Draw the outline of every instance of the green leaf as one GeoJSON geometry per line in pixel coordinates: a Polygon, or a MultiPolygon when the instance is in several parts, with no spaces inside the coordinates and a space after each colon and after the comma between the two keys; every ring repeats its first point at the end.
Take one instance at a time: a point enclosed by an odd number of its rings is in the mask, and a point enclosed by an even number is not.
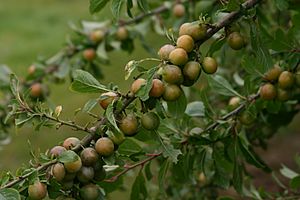
{"type": "Polygon", "coordinates": [[[299,189],[300,185],[300,176],[297,176],[295,177],[291,180],[289,184],[290,184],[291,188],[295,189],[299,189]]]}
{"type": "Polygon", "coordinates": [[[15,119],[15,124],[16,126],[20,126],[29,121],[35,116],[33,115],[31,115],[27,113],[22,114],[18,115],[18,118],[15,119]]]}
{"type": "Polygon", "coordinates": [[[187,101],[186,97],[183,92],[182,95],[175,101],[167,101],[168,111],[171,115],[173,117],[177,119],[182,118],[185,112],[187,105],[187,101]]]}
{"type": "Polygon", "coordinates": [[[126,138],[126,140],[119,146],[118,151],[120,154],[128,156],[138,153],[142,151],[142,149],[139,144],[137,144],[134,140],[130,138],[126,138]]]}
{"type": "Polygon", "coordinates": [[[243,167],[239,164],[238,151],[238,143],[237,139],[235,139],[234,150],[234,160],[233,177],[233,185],[235,189],[238,193],[240,193],[242,192],[243,184],[243,180],[242,173],[243,167]]]}
{"type": "Polygon", "coordinates": [[[204,117],[205,115],[205,109],[204,105],[202,101],[195,101],[190,103],[189,103],[186,108],[185,113],[190,116],[193,117],[204,117]]]}
{"type": "Polygon", "coordinates": [[[69,151],[65,151],[58,157],[58,161],[64,163],[68,163],[76,161],[80,158],[79,157],[74,151],[68,150],[69,151]]]}
{"type": "MultiPolygon", "coordinates": [[[[109,58],[107,54],[106,48],[106,44],[107,43],[103,42],[99,45],[98,46],[96,52],[97,56],[102,59],[106,61],[110,60],[109,59],[109,58]]],[[[98,66],[97,68],[99,68],[98,66]]]]}
{"type": "Polygon", "coordinates": [[[111,5],[111,9],[113,16],[117,19],[119,19],[120,15],[120,12],[122,8],[122,6],[124,2],[124,0],[112,0],[111,5]]]}
{"type": "Polygon", "coordinates": [[[149,10],[149,6],[147,0],[137,0],[138,6],[141,11],[146,12],[149,10]]]}
{"type": "Polygon", "coordinates": [[[211,88],[212,88],[218,93],[225,96],[238,96],[242,98],[244,98],[236,91],[235,91],[231,85],[226,79],[219,75],[214,75],[216,76],[207,76],[208,81],[211,88]]]}
{"type": "Polygon", "coordinates": [[[234,11],[239,9],[240,5],[239,6],[239,1],[237,0],[230,0],[227,5],[227,10],[230,11],[234,11]]]}
{"type": "Polygon", "coordinates": [[[280,173],[284,176],[290,179],[292,179],[298,176],[299,176],[299,174],[290,169],[284,165],[283,166],[280,170],[280,173]]]}
{"type": "Polygon", "coordinates": [[[72,83],[70,87],[71,90],[82,93],[97,93],[105,91],[112,91],[105,86],[101,84],[89,73],[85,71],[81,70],[76,70],[73,74],[74,80],[72,83]]]}
{"type": "Polygon", "coordinates": [[[16,189],[10,188],[2,188],[4,189],[0,189],[0,200],[21,200],[21,197],[19,193],[16,189]]]}
{"type": "Polygon", "coordinates": [[[277,8],[282,11],[287,10],[289,6],[289,2],[286,0],[276,0],[274,1],[277,8]]]}
{"type": "Polygon", "coordinates": [[[67,58],[65,58],[60,64],[58,68],[59,69],[55,71],[54,76],[58,77],[56,78],[61,78],[61,79],[66,77],[69,74],[70,70],[70,60],[67,58]]]}
{"type": "Polygon", "coordinates": [[[90,99],[84,106],[82,110],[82,112],[89,112],[97,105],[98,101],[97,99],[90,99]]]}
{"type": "Polygon", "coordinates": [[[19,81],[16,75],[15,74],[11,74],[10,77],[10,86],[12,94],[13,94],[18,101],[22,100],[20,98],[18,89],[19,85],[19,81]]]}
{"type": "Polygon", "coordinates": [[[167,175],[168,169],[170,164],[169,159],[165,159],[160,167],[158,177],[159,188],[161,192],[161,193],[165,194],[165,181],[168,180],[164,177],[167,175]]]}
{"type": "Polygon", "coordinates": [[[213,56],[214,53],[220,49],[221,49],[221,47],[225,44],[226,40],[224,36],[223,38],[216,40],[211,44],[209,50],[207,54],[209,56],[213,56]]]}
{"type": "Polygon", "coordinates": [[[129,80],[128,79],[134,70],[136,69],[140,62],[135,60],[132,60],[128,62],[125,67],[125,80],[129,80]]]}
{"type": "Polygon", "coordinates": [[[110,0],[90,0],[90,4],[89,9],[91,14],[93,14],[102,10],[109,1],[110,0]]]}
{"type": "Polygon", "coordinates": [[[138,200],[136,199],[142,200],[147,198],[148,194],[145,184],[145,180],[144,176],[142,172],[142,170],[141,169],[133,184],[130,197],[131,200],[138,200]]]}
{"type": "Polygon", "coordinates": [[[153,175],[151,171],[151,162],[150,162],[146,164],[145,168],[144,172],[145,170],[145,174],[148,181],[152,179],[153,175]]]}
{"type": "Polygon", "coordinates": [[[137,96],[143,101],[147,101],[145,100],[149,99],[149,93],[152,87],[152,80],[157,69],[155,66],[154,68],[152,68],[147,71],[146,84],[141,87],[136,94],[136,96],[137,96]]]}
{"type": "Polygon", "coordinates": [[[178,161],[178,156],[182,154],[182,153],[179,149],[175,149],[173,145],[168,143],[165,143],[162,139],[158,132],[157,131],[157,135],[160,143],[163,150],[163,156],[170,159],[173,163],[177,163],[178,161]]]}
{"type": "Polygon", "coordinates": [[[127,12],[128,16],[132,18],[133,17],[131,11],[132,7],[133,9],[133,4],[132,0],[127,0],[127,12]]]}
{"type": "Polygon", "coordinates": [[[111,105],[110,103],[106,109],[105,114],[105,115],[107,118],[107,119],[110,123],[117,131],[121,132],[117,124],[114,114],[114,105],[112,102],[111,105]]]}

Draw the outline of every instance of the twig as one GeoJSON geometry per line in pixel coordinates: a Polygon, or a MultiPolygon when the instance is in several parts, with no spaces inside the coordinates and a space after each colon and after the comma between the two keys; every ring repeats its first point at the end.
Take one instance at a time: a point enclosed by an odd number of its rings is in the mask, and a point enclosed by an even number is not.
{"type": "Polygon", "coordinates": [[[125,169],[114,176],[112,178],[104,180],[106,182],[114,182],[121,176],[131,170],[139,166],[143,166],[142,167],[148,162],[162,155],[162,151],[161,153],[154,154],[150,154],[150,157],[135,164],[131,165],[125,165],[124,167],[125,169]]]}

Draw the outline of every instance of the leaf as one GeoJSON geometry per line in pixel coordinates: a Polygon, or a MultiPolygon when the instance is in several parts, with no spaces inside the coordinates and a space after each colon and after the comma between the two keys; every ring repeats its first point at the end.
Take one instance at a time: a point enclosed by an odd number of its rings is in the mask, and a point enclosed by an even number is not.
{"type": "Polygon", "coordinates": [[[230,0],[227,5],[227,10],[229,11],[233,11],[238,10],[240,5],[239,6],[239,1],[237,0],[230,0]]]}
{"type": "Polygon", "coordinates": [[[101,84],[89,73],[85,71],[81,70],[76,70],[73,74],[74,80],[72,83],[70,87],[71,90],[82,93],[96,93],[106,91],[111,91],[105,86],[101,84]]]}
{"type": "Polygon", "coordinates": [[[228,81],[226,79],[219,75],[214,75],[216,76],[207,76],[208,81],[211,88],[212,88],[218,93],[225,96],[238,96],[242,98],[243,98],[239,93],[235,91],[228,81]]]}
{"type": "Polygon", "coordinates": [[[93,14],[102,10],[109,1],[110,0],[90,0],[90,4],[89,9],[91,14],[93,14]]]}
{"type": "Polygon", "coordinates": [[[205,115],[205,109],[204,105],[202,101],[195,101],[190,103],[189,103],[186,108],[185,113],[190,116],[193,117],[204,117],[205,115]]]}
{"type": "Polygon", "coordinates": [[[111,5],[111,9],[113,16],[117,19],[119,19],[120,15],[120,13],[122,6],[124,2],[124,0],[112,0],[111,5]]]}
{"type": "Polygon", "coordinates": [[[141,11],[146,12],[149,10],[149,6],[147,0],[137,0],[138,6],[141,11]]]}
{"type": "Polygon", "coordinates": [[[60,64],[58,68],[59,69],[55,71],[54,76],[58,77],[56,78],[61,78],[61,79],[66,77],[69,74],[70,70],[70,64],[69,59],[65,58],[60,64]]]}
{"type": "Polygon", "coordinates": [[[20,126],[25,123],[31,120],[34,116],[35,115],[31,115],[29,114],[26,113],[18,115],[18,118],[15,119],[15,124],[16,126],[20,126]]]}
{"type": "Polygon", "coordinates": [[[172,144],[168,144],[164,142],[158,132],[157,131],[157,135],[159,139],[159,141],[163,150],[163,156],[170,159],[173,163],[177,163],[178,161],[178,156],[182,154],[182,153],[179,149],[175,149],[172,144]]]}
{"type": "Polygon", "coordinates": [[[112,102],[111,105],[110,103],[106,109],[105,113],[105,117],[106,116],[108,121],[109,121],[111,125],[113,125],[116,130],[120,132],[120,130],[116,122],[114,114],[114,105],[112,102]]]}
{"type": "Polygon", "coordinates": [[[141,169],[133,184],[130,197],[131,200],[137,200],[137,199],[141,200],[146,199],[148,195],[147,190],[145,184],[145,180],[144,176],[142,172],[142,170],[141,169]]]}
{"type": "Polygon", "coordinates": [[[152,87],[152,81],[155,73],[157,69],[155,66],[154,68],[152,68],[147,71],[146,84],[141,86],[141,88],[137,91],[136,96],[137,96],[143,101],[147,101],[145,100],[149,99],[149,93],[152,87]]]}
{"type": "Polygon", "coordinates": [[[18,89],[19,85],[19,81],[16,75],[15,74],[11,74],[10,77],[10,86],[12,94],[13,94],[18,101],[22,100],[20,98],[18,89]]]}
{"type": "Polygon", "coordinates": [[[150,162],[148,163],[147,163],[144,170],[145,172],[146,177],[148,181],[152,179],[153,177],[153,175],[151,171],[151,162],[150,162]]]}
{"type": "Polygon", "coordinates": [[[233,177],[233,185],[235,189],[238,193],[240,193],[242,192],[243,182],[242,171],[243,167],[239,164],[238,157],[238,143],[237,139],[233,142],[235,142],[234,147],[234,160],[233,177]]]}
{"type": "Polygon", "coordinates": [[[82,110],[82,112],[86,112],[84,113],[89,112],[95,107],[96,104],[97,106],[98,100],[96,99],[90,99],[84,106],[82,110]]]}
{"type": "Polygon", "coordinates": [[[299,189],[300,185],[300,176],[297,176],[293,178],[290,182],[291,183],[289,183],[291,188],[295,189],[299,189]]]}
{"type": "Polygon", "coordinates": [[[277,8],[281,11],[287,10],[289,6],[289,2],[286,0],[276,0],[274,1],[277,8]]]}
{"type": "Polygon", "coordinates": [[[132,0],[127,0],[127,12],[128,16],[132,18],[133,17],[131,11],[132,7],[133,9],[133,4],[132,0]]]}
{"type": "Polygon", "coordinates": [[[0,189],[0,200],[21,200],[21,197],[19,193],[16,189],[10,188],[2,188],[4,189],[0,189]]]}
{"type": "Polygon", "coordinates": [[[164,189],[165,183],[165,179],[166,181],[165,177],[168,171],[169,166],[170,162],[169,164],[169,159],[165,159],[160,167],[158,177],[159,188],[162,194],[163,193],[164,195],[165,191],[165,187],[164,189]]]}
{"type": "Polygon", "coordinates": [[[140,62],[138,61],[132,60],[128,62],[125,67],[125,80],[129,80],[128,79],[132,73],[136,68],[139,64],[140,62]]]}
{"type": "Polygon", "coordinates": [[[299,174],[288,168],[284,165],[283,166],[280,170],[280,173],[284,176],[290,179],[292,179],[298,176],[299,176],[299,174]]]}
{"type": "Polygon", "coordinates": [[[221,47],[225,44],[226,40],[224,36],[223,38],[216,40],[211,44],[209,50],[207,54],[209,56],[213,56],[214,53],[220,49],[221,49],[221,47]]]}
{"type": "Polygon", "coordinates": [[[73,162],[79,160],[79,157],[74,151],[68,150],[66,151],[65,151],[58,157],[58,161],[64,163],[68,163],[73,162]]]}
{"type": "Polygon", "coordinates": [[[182,118],[184,114],[187,106],[187,101],[186,97],[183,92],[180,97],[175,101],[168,101],[167,104],[168,108],[168,112],[172,115],[171,116],[177,119],[182,118]]]}
{"type": "Polygon", "coordinates": [[[119,146],[118,151],[120,154],[128,156],[138,153],[142,151],[142,149],[139,144],[138,144],[132,139],[128,138],[119,146]]]}
{"type": "Polygon", "coordinates": [[[107,53],[106,49],[106,45],[105,42],[103,42],[99,45],[98,46],[96,52],[97,56],[102,59],[106,61],[109,59],[107,53]]]}

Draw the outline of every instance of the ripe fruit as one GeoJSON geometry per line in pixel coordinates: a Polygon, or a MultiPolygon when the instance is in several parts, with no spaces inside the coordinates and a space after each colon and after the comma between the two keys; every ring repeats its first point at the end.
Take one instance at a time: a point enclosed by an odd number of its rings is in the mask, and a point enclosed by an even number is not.
{"type": "Polygon", "coordinates": [[[94,165],[98,160],[99,159],[99,155],[98,154],[94,148],[89,147],[87,148],[86,148],[81,152],[80,157],[83,165],[88,166],[94,165]]]}
{"type": "Polygon", "coordinates": [[[167,44],[163,46],[159,49],[158,53],[159,57],[163,60],[168,60],[169,58],[169,56],[170,52],[174,50],[175,48],[176,47],[170,44],[167,44]]]}
{"type": "Polygon", "coordinates": [[[115,100],[118,99],[118,94],[117,94],[113,92],[107,92],[100,95],[99,103],[101,107],[105,110],[108,106],[110,104],[115,100]]]}
{"type": "Polygon", "coordinates": [[[82,162],[80,158],[78,156],[78,159],[76,161],[72,162],[64,163],[65,169],[68,171],[66,172],[73,173],[78,172],[82,166],[82,162]]]}
{"type": "Polygon", "coordinates": [[[239,107],[241,102],[241,101],[240,97],[232,97],[229,101],[228,105],[229,109],[229,110],[233,110],[239,107]]]}
{"type": "Polygon", "coordinates": [[[268,71],[266,73],[264,76],[264,80],[265,79],[269,81],[276,81],[282,72],[282,69],[278,66],[280,65],[276,65],[268,71]]]}
{"type": "Polygon", "coordinates": [[[132,83],[131,88],[131,92],[134,94],[136,94],[143,85],[146,85],[147,81],[146,80],[142,78],[139,78],[137,79],[132,83]]]}
{"type": "Polygon", "coordinates": [[[178,4],[174,5],[174,6],[172,11],[174,16],[178,18],[183,17],[185,14],[185,8],[183,4],[178,4]]]}
{"type": "Polygon", "coordinates": [[[201,68],[199,63],[194,61],[190,61],[184,65],[182,72],[183,72],[184,80],[183,85],[187,86],[191,86],[192,85],[196,82],[199,77],[201,73],[201,68]]]}
{"type": "Polygon", "coordinates": [[[35,65],[31,65],[28,69],[28,73],[29,75],[33,75],[35,73],[36,69],[35,65]]]}
{"type": "Polygon", "coordinates": [[[65,151],[67,150],[63,147],[61,146],[54,146],[50,151],[50,156],[57,157],[60,155],[65,151]]]}
{"type": "Polygon", "coordinates": [[[70,150],[74,147],[80,144],[80,140],[78,138],[74,137],[70,137],[66,139],[65,139],[63,143],[63,147],[68,150],[70,150]]]}
{"type": "Polygon", "coordinates": [[[239,50],[244,47],[245,43],[244,44],[244,40],[243,38],[239,32],[232,32],[228,37],[227,41],[229,46],[233,49],[235,50],[239,50]]]}
{"type": "Polygon", "coordinates": [[[47,189],[45,184],[42,183],[37,181],[33,185],[29,185],[28,190],[28,195],[30,199],[35,200],[40,200],[46,197],[47,193],[47,189]]]}
{"type": "Polygon", "coordinates": [[[172,84],[178,84],[182,83],[183,79],[183,76],[181,70],[178,66],[174,65],[165,65],[163,68],[162,77],[165,82],[172,84]]]}
{"type": "Polygon", "coordinates": [[[164,92],[165,88],[164,84],[161,80],[157,79],[153,79],[152,82],[152,87],[149,93],[150,98],[151,97],[155,97],[157,98],[161,96],[162,96],[162,95],[164,92]]]}
{"type": "Polygon", "coordinates": [[[83,52],[83,58],[88,61],[93,61],[96,57],[96,53],[94,49],[90,48],[89,49],[85,49],[83,52]]]}
{"type": "Polygon", "coordinates": [[[174,49],[169,55],[169,58],[170,62],[174,64],[175,65],[182,65],[186,64],[186,63],[188,60],[188,55],[186,51],[184,49],[180,48],[178,48],[174,49]]]}
{"type": "Polygon", "coordinates": [[[216,72],[217,70],[218,65],[215,59],[211,57],[205,57],[203,60],[202,66],[205,73],[206,72],[208,74],[212,74],[216,72]]]}
{"type": "Polygon", "coordinates": [[[148,130],[154,130],[158,128],[160,123],[160,119],[159,119],[158,115],[153,112],[148,112],[143,115],[141,119],[141,123],[144,128],[148,130]]]}
{"type": "Polygon", "coordinates": [[[278,84],[280,88],[285,89],[292,87],[294,83],[294,78],[292,73],[288,71],[283,71],[280,75],[278,79],[278,84]]]}
{"type": "Polygon", "coordinates": [[[30,93],[31,97],[38,98],[38,97],[42,97],[43,93],[43,88],[41,83],[35,83],[31,85],[30,89],[30,93]]]}
{"type": "Polygon", "coordinates": [[[88,183],[90,181],[94,178],[94,171],[93,167],[87,167],[83,166],[77,173],[77,178],[80,182],[84,183],[88,183]]]}
{"type": "Polygon", "coordinates": [[[125,27],[121,26],[123,27],[119,27],[116,33],[116,37],[118,41],[119,40],[122,41],[127,39],[129,35],[128,32],[128,31],[125,27]]]}
{"type": "Polygon", "coordinates": [[[80,189],[80,196],[82,200],[97,200],[100,195],[100,192],[98,186],[97,186],[93,184],[89,184],[84,186],[80,189]]]}
{"type": "Polygon", "coordinates": [[[107,138],[108,137],[104,137],[99,139],[98,139],[95,145],[95,148],[98,153],[102,156],[109,156],[113,154],[114,152],[114,144],[111,139],[107,138]]]}
{"type": "Polygon", "coordinates": [[[105,36],[105,32],[102,30],[96,30],[92,32],[91,32],[89,36],[90,40],[95,43],[99,43],[103,40],[105,36]]]}
{"type": "Polygon", "coordinates": [[[194,41],[192,37],[188,35],[184,35],[180,36],[177,40],[177,43],[176,44],[178,48],[182,48],[187,52],[191,52],[193,50],[194,46],[194,41]]]}
{"type": "Polygon", "coordinates": [[[163,95],[163,99],[167,101],[175,101],[181,96],[182,92],[181,88],[177,85],[173,84],[167,84],[165,87],[165,91],[163,95]]]}
{"type": "Polygon", "coordinates": [[[200,40],[205,38],[207,30],[207,29],[206,25],[202,24],[199,24],[198,22],[195,22],[191,23],[185,23],[180,26],[179,32],[179,36],[185,35],[189,35],[196,41],[200,40]]]}
{"type": "Polygon", "coordinates": [[[285,101],[289,100],[290,96],[290,92],[289,91],[278,88],[277,89],[277,99],[281,101],[285,101]]]}
{"type": "Polygon", "coordinates": [[[275,86],[269,83],[264,84],[266,85],[261,86],[260,91],[260,97],[264,100],[272,100],[276,97],[277,93],[275,86]]]}
{"type": "Polygon", "coordinates": [[[128,136],[132,136],[136,134],[138,132],[138,128],[139,124],[137,119],[135,115],[133,114],[128,114],[127,116],[122,119],[119,125],[120,130],[126,135],[128,136]]]}
{"type": "Polygon", "coordinates": [[[66,172],[63,164],[61,163],[57,163],[51,167],[51,173],[56,180],[58,181],[62,181],[64,178],[66,174],[66,172]]]}

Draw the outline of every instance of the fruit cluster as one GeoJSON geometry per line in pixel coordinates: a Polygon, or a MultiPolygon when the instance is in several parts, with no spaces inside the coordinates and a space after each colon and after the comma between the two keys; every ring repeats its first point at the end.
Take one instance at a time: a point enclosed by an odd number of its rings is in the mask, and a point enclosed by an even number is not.
{"type": "Polygon", "coordinates": [[[293,89],[297,83],[299,86],[299,73],[295,73],[288,71],[283,71],[281,67],[278,65],[276,65],[268,71],[264,76],[264,80],[268,81],[262,85],[260,89],[260,97],[264,100],[272,100],[276,99],[282,101],[286,101],[288,100],[292,97],[293,89]]]}

